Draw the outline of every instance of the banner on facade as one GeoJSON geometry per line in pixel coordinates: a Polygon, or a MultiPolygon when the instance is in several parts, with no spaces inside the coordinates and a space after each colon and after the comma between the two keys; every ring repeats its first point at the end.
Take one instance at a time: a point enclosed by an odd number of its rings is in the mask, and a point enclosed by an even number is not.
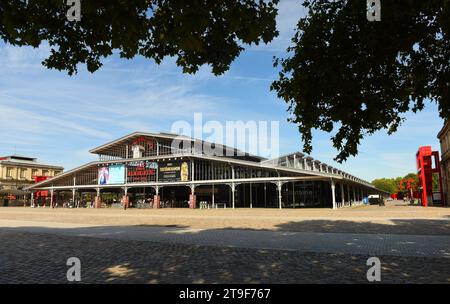
{"type": "Polygon", "coordinates": [[[159,181],[164,182],[170,182],[189,181],[189,166],[188,162],[183,162],[178,162],[159,163],[159,181]]]}
{"type": "Polygon", "coordinates": [[[99,168],[98,180],[99,185],[107,185],[124,184],[125,182],[125,166],[123,165],[111,165],[107,166],[104,166],[99,168]]]}
{"type": "Polygon", "coordinates": [[[127,178],[128,182],[132,183],[141,182],[154,182],[156,179],[156,174],[158,167],[158,163],[151,161],[140,161],[136,162],[128,163],[127,170],[127,178]]]}

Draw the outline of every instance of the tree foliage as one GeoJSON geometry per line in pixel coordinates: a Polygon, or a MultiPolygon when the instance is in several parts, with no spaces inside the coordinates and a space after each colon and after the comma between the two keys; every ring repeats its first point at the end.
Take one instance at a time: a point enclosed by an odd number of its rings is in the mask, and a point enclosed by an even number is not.
{"type": "Polygon", "coordinates": [[[372,185],[373,185],[379,189],[386,191],[392,194],[396,193],[400,191],[407,191],[406,188],[406,181],[409,179],[415,180],[414,181],[412,185],[413,187],[413,191],[417,191],[419,185],[418,180],[419,182],[418,175],[415,173],[409,173],[403,177],[391,178],[384,178],[376,179],[372,181],[372,185]],[[403,185],[404,189],[400,189],[400,181],[402,180],[404,181],[403,185]]]}
{"type": "Polygon", "coordinates": [[[275,65],[281,66],[280,78],[272,84],[272,89],[276,91],[279,97],[288,103],[291,116],[290,121],[297,124],[303,140],[305,152],[312,152],[312,130],[317,129],[332,133],[332,142],[338,153],[336,160],[340,162],[345,160],[351,155],[356,155],[362,138],[381,129],[387,129],[389,134],[395,132],[404,119],[404,113],[410,110],[415,112],[424,109],[424,100],[428,99],[438,103],[441,118],[448,119],[450,115],[450,0],[417,1],[413,0],[381,1],[381,22],[369,22],[366,17],[366,1],[356,0],[333,0],[305,1],[304,5],[309,11],[306,17],[300,20],[287,57],[275,60],[275,65]]]}
{"type": "Polygon", "coordinates": [[[214,74],[221,74],[227,70],[232,62],[243,49],[243,45],[270,41],[277,35],[275,18],[277,13],[275,5],[278,1],[230,0],[213,1],[209,0],[87,0],[81,1],[81,22],[70,22],[66,17],[68,7],[65,0],[1,0],[0,5],[0,38],[11,45],[37,47],[46,40],[51,47],[51,54],[44,62],[45,67],[68,71],[69,75],[76,73],[78,64],[86,64],[88,71],[93,72],[100,68],[102,59],[112,55],[115,50],[124,58],[132,58],[137,55],[152,59],[159,64],[166,56],[175,57],[177,65],[182,67],[184,73],[194,73],[204,64],[210,65],[214,74]]]}
{"type": "MultiPolygon", "coordinates": [[[[280,69],[279,79],[273,82],[271,89],[288,104],[288,110],[291,114],[290,121],[298,125],[304,145],[304,151],[310,153],[312,149],[312,131],[318,129],[332,134],[332,142],[338,153],[336,160],[340,162],[357,153],[359,144],[364,137],[386,128],[389,134],[395,132],[404,119],[404,112],[422,110],[427,99],[437,103],[441,118],[448,119],[450,115],[450,0],[411,0],[381,1],[381,22],[369,22],[366,17],[366,0],[313,0],[302,3],[308,10],[307,16],[300,19],[286,57],[274,61],[280,69]]],[[[123,58],[129,59],[139,55],[161,63],[166,56],[174,57],[184,73],[194,73],[203,65],[210,65],[215,76],[224,73],[246,45],[270,42],[278,33],[276,29],[277,0],[84,0],[81,7],[82,19],[78,22],[71,22],[66,19],[67,7],[64,0],[0,0],[0,38],[10,45],[39,47],[44,41],[50,45],[51,51],[43,65],[74,74],[81,63],[92,73],[102,66],[102,60],[116,52],[123,58]]]]}
{"type": "Polygon", "coordinates": [[[382,178],[380,179],[376,179],[372,181],[372,184],[377,188],[384,191],[388,192],[392,194],[397,192],[398,190],[398,185],[395,180],[396,179],[382,178]]]}

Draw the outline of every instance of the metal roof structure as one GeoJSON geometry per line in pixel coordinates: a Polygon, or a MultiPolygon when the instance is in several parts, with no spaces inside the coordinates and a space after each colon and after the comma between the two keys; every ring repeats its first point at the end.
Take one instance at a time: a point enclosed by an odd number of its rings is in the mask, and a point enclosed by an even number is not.
{"type": "MultiPolygon", "coordinates": [[[[241,166],[271,170],[279,173],[288,174],[296,174],[299,176],[306,176],[327,179],[344,180],[351,183],[362,185],[369,188],[376,189],[373,185],[368,182],[313,158],[300,152],[284,155],[274,159],[266,159],[262,157],[251,155],[234,148],[221,145],[216,145],[234,153],[239,152],[243,155],[248,156],[247,160],[229,157],[223,157],[203,154],[198,151],[179,151],[164,155],[153,155],[131,160],[134,161],[153,160],[162,160],[179,157],[201,160],[205,160],[228,164],[232,166],[241,166]]],[[[193,138],[165,133],[157,133],[135,132],[90,150],[91,153],[102,155],[103,154],[108,154],[110,150],[129,142],[131,140],[142,136],[159,139],[172,140],[177,139],[186,140],[193,143],[201,141],[193,138]]],[[[126,157],[121,158],[107,159],[102,159],[87,164],[63,173],[53,178],[43,181],[27,188],[34,189],[47,188],[59,180],[86,169],[92,168],[111,163],[128,163],[130,159],[126,157]]]]}
{"type": "Polygon", "coordinates": [[[157,133],[139,132],[135,132],[130,134],[102,145],[91,150],[88,152],[95,154],[101,154],[110,149],[118,145],[121,145],[129,140],[140,136],[157,138],[169,140],[173,141],[174,140],[187,141],[195,143],[199,143],[203,145],[205,143],[209,144],[217,148],[222,148],[235,154],[246,156],[259,160],[265,160],[265,158],[260,156],[254,155],[248,153],[233,147],[230,147],[220,144],[213,143],[199,139],[196,139],[191,137],[169,133],[157,133]]]}
{"type": "Polygon", "coordinates": [[[345,172],[333,167],[312,157],[300,152],[296,152],[288,154],[273,159],[267,160],[260,162],[263,164],[269,164],[282,167],[303,169],[305,170],[309,167],[309,171],[332,174],[341,176],[346,179],[369,186],[372,184],[371,183],[345,172]]]}

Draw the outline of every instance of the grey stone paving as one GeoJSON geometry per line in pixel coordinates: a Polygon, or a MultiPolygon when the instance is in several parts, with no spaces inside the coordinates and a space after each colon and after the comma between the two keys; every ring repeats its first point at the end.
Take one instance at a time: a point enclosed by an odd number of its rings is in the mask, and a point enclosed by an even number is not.
{"type": "Polygon", "coordinates": [[[66,227],[57,224],[47,223],[47,227],[39,227],[33,222],[15,222],[1,221],[2,231],[44,233],[68,236],[80,236],[94,238],[112,239],[127,241],[131,240],[193,245],[277,250],[290,250],[304,252],[333,253],[361,254],[374,256],[381,255],[429,257],[450,257],[450,236],[366,234],[334,233],[258,231],[225,229],[209,230],[189,229],[169,227],[135,226],[81,227],[74,226],[66,227]],[[6,227],[9,222],[11,227],[6,227]]]}
{"type": "MultiPolygon", "coordinates": [[[[306,253],[299,251],[204,246],[169,243],[157,243],[149,241],[139,241],[60,235],[62,234],[39,234],[27,232],[10,232],[0,229],[0,284],[11,283],[67,283],[66,275],[68,268],[65,263],[69,257],[78,257],[81,261],[81,283],[367,283],[366,274],[368,267],[366,263],[368,255],[318,253],[306,253]]],[[[382,266],[381,283],[450,283],[450,258],[379,256],[382,266]]]]}

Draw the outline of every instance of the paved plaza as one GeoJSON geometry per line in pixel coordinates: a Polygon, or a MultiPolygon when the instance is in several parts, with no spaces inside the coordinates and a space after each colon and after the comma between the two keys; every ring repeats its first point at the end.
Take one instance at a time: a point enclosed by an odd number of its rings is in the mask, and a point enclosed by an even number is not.
{"type": "Polygon", "coordinates": [[[245,209],[239,210],[162,210],[56,209],[0,208],[0,240],[3,249],[0,253],[0,283],[66,283],[66,262],[69,257],[79,257],[82,265],[82,283],[357,283],[366,283],[367,259],[373,256],[380,258],[382,266],[382,283],[450,283],[450,208],[426,208],[405,206],[393,201],[388,207],[368,206],[338,210],[318,209],[290,210],[245,209]]]}
{"type": "Polygon", "coordinates": [[[231,247],[257,249],[282,250],[305,252],[334,253],[361,254],[375,256],[384,255],[430,257],[450,257],[450,236],[430,235],[408,235],[333,233],[270,231],[262,231],[231,229],[197,229],[170,227],[132,226],[96,226],[82,227],[78,224],[72,225],[52,223],[0,220],[3,231],[39,234],[53,234],[61,236],[76,236],[127,241],[148,241],[162,243],[171,243],[202,246],[231,247]]]}
{"type": "Polygon", "coordinates": [[[364,206],[334,210],[325,208],[309,209],[208,209],[204,210],[178,209],[131,209],[125,210],[112,208],[108,209],[29,208],[0,208],[0,220],[13,220],[64,223],[65,224],[80,224],[84,226],[134,226],[138,225],[189,228],[194,229],[239,229],[308,232],[391,234],[433,235],[450,235],[450,208],[424,208],[416,206],[408,206],[400,201],[389,202],[386,207],[372,206],[364,206]]]}

